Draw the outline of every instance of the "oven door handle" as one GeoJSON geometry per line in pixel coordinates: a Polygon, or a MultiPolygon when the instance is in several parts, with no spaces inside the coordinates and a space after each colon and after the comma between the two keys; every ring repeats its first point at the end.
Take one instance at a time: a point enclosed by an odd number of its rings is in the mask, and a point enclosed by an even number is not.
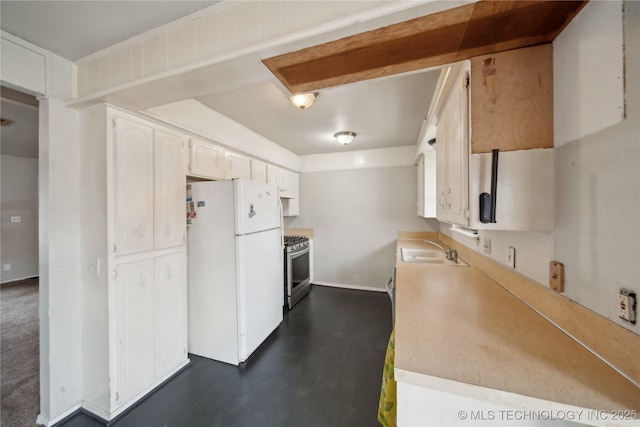
{"type": "Polygon", "coordinates": [[[304,249],[293,252],[288,253],[288,257],[290,260],[298,257],[307,253],[309,253],[310,248],[309,247],[305,247],[304,249]]]}

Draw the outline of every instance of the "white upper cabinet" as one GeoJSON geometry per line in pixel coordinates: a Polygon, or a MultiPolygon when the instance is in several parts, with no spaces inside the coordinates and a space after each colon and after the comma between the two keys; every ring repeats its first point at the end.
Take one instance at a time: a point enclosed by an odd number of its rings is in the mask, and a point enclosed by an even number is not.
{"type": "Polygon", "coordinates": [[[265,162],[255,159],[250,159],[251,175],[251,180],[266,183],[268,182],[267,177],[267,165],[265,162]]]}
{"type": "Polygon", "coordinates": [[[468,67],[460,73],[442,113],[436,131],[436,191],[437,195],[436,216],[438,220],[463,226],[469,226],[468,165],[469,152],[468,144],[468,67]]]}
{"type": "Polygon", "coordinates": [[[153,231],[154,215],[154,194],[153,129],[149,126],[133,121],[118,117],[112,122],[115,129],[114,154],[114,171],[115,189],[114,193],[115,209],[115,244],[114,251],[116,255],[123,255],[152,250],[154,246],[154,235],[153,231]]]}
{"type": "Polygon", "coordinates": [[[114,253],[119,256],[183,245],[185,233],[184,220],[185,182],[184,159],[184,139],[179,135],[154,129],[137,121],[116,117],[114,121],[114,158],[115,242],[114,253]]]}
{"type": "Polygon", "coordinates": [[[468,166],[469,147],[468,130],[468,73],[464,73],[455,86],[447,109],[448,113],[447,118],[446,155],[447,159],[446,174],[447,190],[446,194],[447,214],[447,221],[464,226],[469,225],[468,166]]]}
{"type": "Polygon", "coordinates": [[[184,206],[186,194],[185,186],[184,153],[184,138],[178,135],[154,129],[154,207],[155,249],[162,249],[185,244],[184,217],[184,206]]]}
{"type": "Polygon", "coordinates": [[[418,216],[426,218],[436,218],[436,151],[429,149],[420,157],[417,167],[417,210],[418,216]]]}
{"type": "Polygon", "coordinates": [[[282,203],[284,216],[295,216],[299,215],[299,174],[267,163],[267,182],[276,185],[282,203]]]}
{"type": "Polygon", "coordinates": [[[211,179],[225,179],[225,150],[209,142],[193,138],[189,142],[189,162],[188,175],[200,178],[211,179]]]}
{"type": "Polygon", "coordinates": [[[297,173],[284,169],[280,169],[278,180],[278,184],[279,194],[281,198],[298,198],[298,182],[299,178],[297,173]]]}
{"type": "Polygon", "coordinates": [[[281,168],[278,167],[271,164],[267,164],[267,183],[276,185],[276,187],[280,188],[281,174],[281,168]]]}
{"type": "Polygon", "coordinates": [[[233,179],[235,178],[251,180],[251,170],[250,159],[244,156],[226,151],[225,156],[225,179],[233,179]]]}

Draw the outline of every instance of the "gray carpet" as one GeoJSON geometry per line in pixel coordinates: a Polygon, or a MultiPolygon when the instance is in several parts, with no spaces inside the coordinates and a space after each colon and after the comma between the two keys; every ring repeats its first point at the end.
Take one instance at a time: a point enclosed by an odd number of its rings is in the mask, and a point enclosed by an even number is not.
{"type": "Polygon", "coordinates": [[[40,404],[39,399],[39,343],[38,278],[0,284],[0,384],[1,388],[0,427],[12,427],[35,426],[40,404]]]}

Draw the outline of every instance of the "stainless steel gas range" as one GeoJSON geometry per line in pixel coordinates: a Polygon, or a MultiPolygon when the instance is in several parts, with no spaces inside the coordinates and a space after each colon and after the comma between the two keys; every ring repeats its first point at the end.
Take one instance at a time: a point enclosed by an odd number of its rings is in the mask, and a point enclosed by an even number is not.
{"type": "Polygon", "coordinates": [[[309,238],[302,236],[284,236],[285,247],[284,280],[284,304],[289,310],[310,292],[310,255],[309,238]]]}

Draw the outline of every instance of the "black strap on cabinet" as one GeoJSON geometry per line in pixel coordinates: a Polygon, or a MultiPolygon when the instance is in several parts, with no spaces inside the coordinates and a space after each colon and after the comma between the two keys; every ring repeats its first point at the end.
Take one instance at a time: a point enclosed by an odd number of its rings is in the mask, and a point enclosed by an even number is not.
{"type": "Polygon", "coordinates": [[[480,201],[479,205],[480,209],[479,215],[481,223],[496,223],[497,176],[498,172],[498,157],[499,149],[493,149],[492,154],[491,188],[491,193],[484,193],[480,194],[480,201]]]}

